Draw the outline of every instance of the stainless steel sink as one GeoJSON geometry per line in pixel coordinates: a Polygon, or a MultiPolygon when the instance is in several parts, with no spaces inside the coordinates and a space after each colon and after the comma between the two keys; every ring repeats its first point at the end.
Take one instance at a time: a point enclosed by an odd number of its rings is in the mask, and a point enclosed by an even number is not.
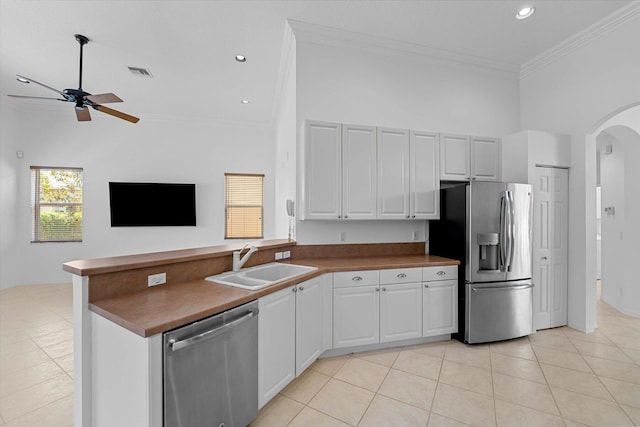
{"type": "Polygon", "coordinates": [[[278,263],[275,262],[241,270],[237,272],[228,272],[204,278],[206,280],[222,284],[250,290],[258,290],[318,269],[313,267],[299,265],[278,263]]]}

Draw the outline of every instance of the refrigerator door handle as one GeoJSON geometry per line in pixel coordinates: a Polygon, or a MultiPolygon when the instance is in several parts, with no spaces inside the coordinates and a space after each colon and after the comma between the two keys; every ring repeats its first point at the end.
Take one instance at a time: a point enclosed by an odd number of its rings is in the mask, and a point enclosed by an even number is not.
{"type": "Polygon", "coordinates": [[[506,216],[508,200],[507,202],[507,192],[503,192],[501,195],[500,202],[499,230],[499,266],[501,271],[507,271],[506,267],[507,261],[506,257],[507,233],[507,229],[506,224],[507,220],[506,216]]]}
{"type": "Polygon", "coordinates": [[[532,284],[523,284],[525,285],[505,286],[499,286],[477,287],[473,287],[471,288],[473,292],[484,291],[497,291],[520,290],[532,288],[535,286],[532,284]]]}
{"type": "Polygon", "coordinates": [[[512,267],[515,247],[515,226],[514,199],[512,191],[506,191],[507,196],[508,222],[508,234],[509,248],[507,252],[508,256],[508,261],[505,270],[510,273],[512,267]]]}

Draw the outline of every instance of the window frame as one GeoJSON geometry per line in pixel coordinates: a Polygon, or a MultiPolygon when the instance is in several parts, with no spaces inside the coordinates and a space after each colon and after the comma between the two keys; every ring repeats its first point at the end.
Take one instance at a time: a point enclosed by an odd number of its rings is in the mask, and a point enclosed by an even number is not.
{"type": "Polygon", "coordinates": [[[264,239],[264,182],[265,174],[235,173],[224,173],[224,195],[225,199],[224,206],[224,240],[264,239]],[[229,236],[229,207],[254,207],[260,207],[260,226],[261,236],[251,236],[247,235],[239,236],[229,236]],[[248,205],[230,204],[228,195],[230,191],[228,177],[251,177],[260,178],[260,187],[261,192],[260,197],[260,205],[248,205]]]}
{"type": "Polygon", "coordinates": [[[79,243],[83,241],[83,231],[84,215],[81,221],[81,239],[47,240],[41,240],[42,233],[40,217],[43,206],[56,207],[80,207],[83,212],[84,196],[84,171],[82,167],[35,166],[30,166],[31,192],[30,200],[31,206],[31,243],[79,243]],[[40,176],[42,170],[47,171],[65,171],[80,172],[82,176],[81,189],[82,194],[80,202],[40,202],[41,189],[40,176]]]}

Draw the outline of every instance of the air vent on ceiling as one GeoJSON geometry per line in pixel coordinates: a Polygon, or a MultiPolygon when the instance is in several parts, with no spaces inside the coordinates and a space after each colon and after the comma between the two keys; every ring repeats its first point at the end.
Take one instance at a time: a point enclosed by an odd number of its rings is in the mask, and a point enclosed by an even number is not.
{"type": "Polygon", "coordinates": [[[147,69],[135,67],[128,67],[128,68],[133,75],[141,77],[149,78],[153,78],[153,76],[147,69]]]}

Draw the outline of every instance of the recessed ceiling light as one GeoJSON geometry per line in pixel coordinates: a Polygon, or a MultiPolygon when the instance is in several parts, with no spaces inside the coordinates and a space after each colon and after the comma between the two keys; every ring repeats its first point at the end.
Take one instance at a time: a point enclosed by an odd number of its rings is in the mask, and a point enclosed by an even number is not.
{"type": "Polygon", "coordinates": [[[27,79],[23,77],[18,77],[15,79],[22,83],[29,83],[31,82],[27,79]]]}
{"type": "Polygon", "coordinates": [[[533,15],[534,11],[535,13],[535,8],[530,6],[526,6],[528,7],[524,7],[518,11],[516,15],[516,19],[521,20],[528,18],[533,15]]]}
{"type": "Polygon", "coordinates": [[[239,62],[243,63],[247,61],[247,58],[245,56],[241,55],[236,55],[235,58],[236,61],[239,62]]]}
{"type": "Polygon", "coordinates": [[[242,102],[240,103],[244,104],[248,104],[251,102],[248,100],[244,99],[240,101],[242,102]]]}

